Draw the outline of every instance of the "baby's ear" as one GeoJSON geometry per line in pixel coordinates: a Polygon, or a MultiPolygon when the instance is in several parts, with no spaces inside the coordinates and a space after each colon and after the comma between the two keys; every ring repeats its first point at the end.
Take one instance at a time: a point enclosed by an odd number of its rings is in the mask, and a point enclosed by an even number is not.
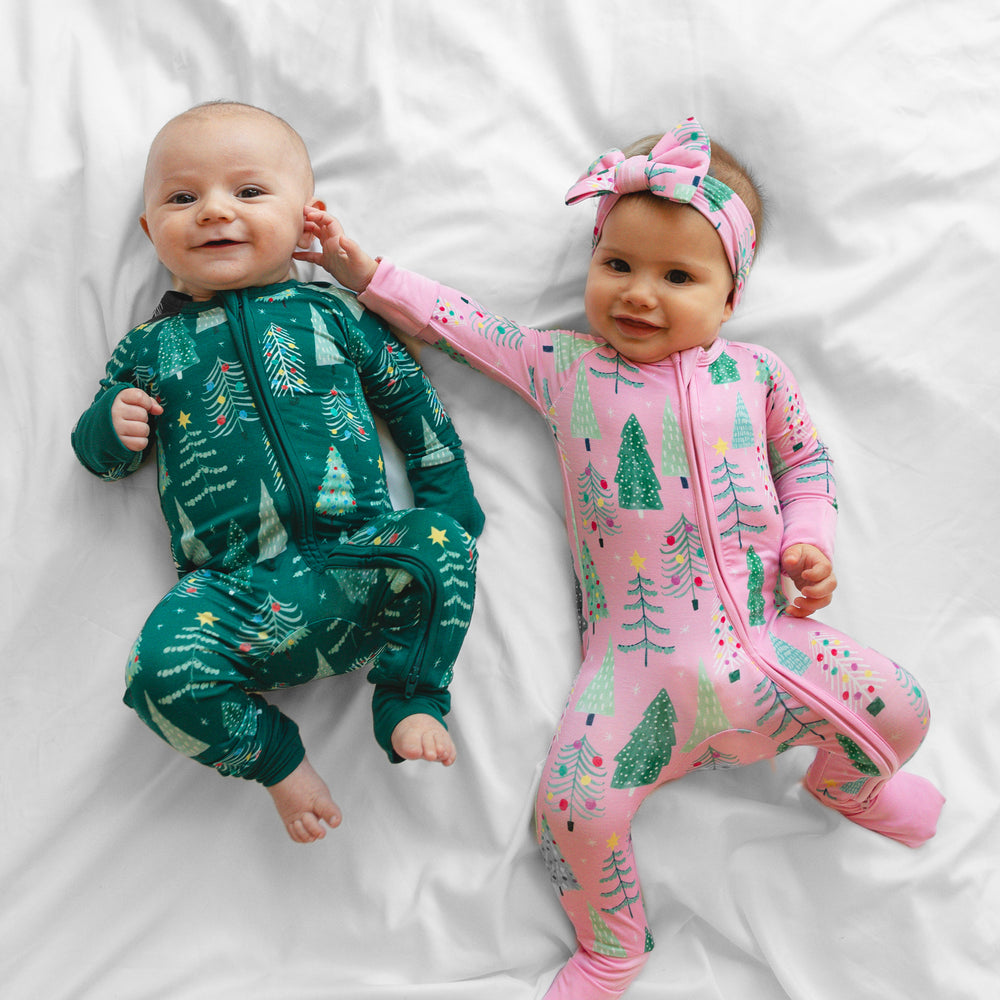
{"type": "Polygon", "coordinates": [[[139,224],[141,228],[147,237],[152,241],[152,238],[150,234],[149,227],[145,214],[142,214],[139,219],[139,224]]]}
{"type": "MultiPolygon", "coordinates": [[[[313,241],[311,236],[304,232],[296,245],[301,249],[304,250],[310,249],[313,241]]],[[[326,203],[320,199],[314,199],[306,204],[305,208],[315,208],[324,212],[326,211],[326,203]]]]}

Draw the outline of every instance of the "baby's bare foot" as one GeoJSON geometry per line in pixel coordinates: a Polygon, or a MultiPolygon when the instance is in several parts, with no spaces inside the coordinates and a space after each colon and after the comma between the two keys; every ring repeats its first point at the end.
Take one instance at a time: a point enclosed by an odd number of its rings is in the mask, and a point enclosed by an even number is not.
{"type": "Polygon", "coordinates": [[[392,746],[401,757],[410,760],[422,759],[441,763],[449,767],[455,761],[457,754],[455,746],[448,732],[442,724],[432,716],[424,714],[414,714],[403,719],[394,729],[391,738],[392,746]]]}
{"type": "Polygon", "coordinates": [[[331,829],[340,824],[342,817],[339,809],[332,799],[328,787],[305,757],[299,765],[290,775],[268,789],[291,838],[298,843],[309,843],[325,837],[324,820],[331,829]]]}

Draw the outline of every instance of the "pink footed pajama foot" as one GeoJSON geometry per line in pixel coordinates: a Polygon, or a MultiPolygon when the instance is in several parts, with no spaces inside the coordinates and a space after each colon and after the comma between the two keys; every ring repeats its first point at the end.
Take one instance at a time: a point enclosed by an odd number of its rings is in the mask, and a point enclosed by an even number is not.
{"type": "Polygon", "coordinates": [[[562,969],[544,996],[544,1000],[615,1000],[623,995],[625,991],[644,965],[649,956],[644,954],[636,957],[620,959],[606,957],[589,951],[581,946],[562,969]]]}
{"type": "MultiPolygon", "coordinates": [[[[913,848],[920,846],[935,835],[937,822],[945,799],[932,783],[921,777],[901,770],[889,780],[863,809],[855,812],[843,811],[845,817],[855,823],[913,848]]],[[[807,784],[808,791],[815,793],[807,784]]]]}

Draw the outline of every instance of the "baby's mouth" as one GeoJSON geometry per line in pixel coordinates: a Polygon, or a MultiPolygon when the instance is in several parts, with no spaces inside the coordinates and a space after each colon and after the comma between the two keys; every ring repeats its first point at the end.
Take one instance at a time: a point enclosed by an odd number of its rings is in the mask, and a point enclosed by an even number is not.
{"type": "Polygon", "coordinates": [[[656,331],[659,327],[647,321],[633,317],[624,316],[615,316],[614,320],[620,331],[637,335],[646,334],[656,331]]]}
{"type": "Polygon", "coordinates": [[[216,240],[210,240],[200,245],[203,247],[225,247],[238,245],[238,241],[227,239],[220,239],[216,240]]]}

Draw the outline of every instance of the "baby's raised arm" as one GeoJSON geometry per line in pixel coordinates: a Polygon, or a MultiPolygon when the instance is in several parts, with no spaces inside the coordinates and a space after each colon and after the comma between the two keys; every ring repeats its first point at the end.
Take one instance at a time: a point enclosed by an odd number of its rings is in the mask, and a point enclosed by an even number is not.
{"type": "Polygon", "coordinates": [[[304,232],[317,239],[322,247],[322,251],[301,251],[294,254],[295,259],[317,264],[329,272],[341,285],[359,294],[365,290],[377,267],[377,261],[366,253],[355,241],[347,237],[340,222],[327,212],[308,206],[304,210],[305,217],[304,232]]]}
{"type": "Polygon", "coordinates": [[[146,448],[149,442],[149,415],[160,415],[164,410],[159,403],[138,387],[130,387],[119,392],[112,405],[110,413],[113,428],[123,444],[131,451],[140,452],[146,448]]]}

